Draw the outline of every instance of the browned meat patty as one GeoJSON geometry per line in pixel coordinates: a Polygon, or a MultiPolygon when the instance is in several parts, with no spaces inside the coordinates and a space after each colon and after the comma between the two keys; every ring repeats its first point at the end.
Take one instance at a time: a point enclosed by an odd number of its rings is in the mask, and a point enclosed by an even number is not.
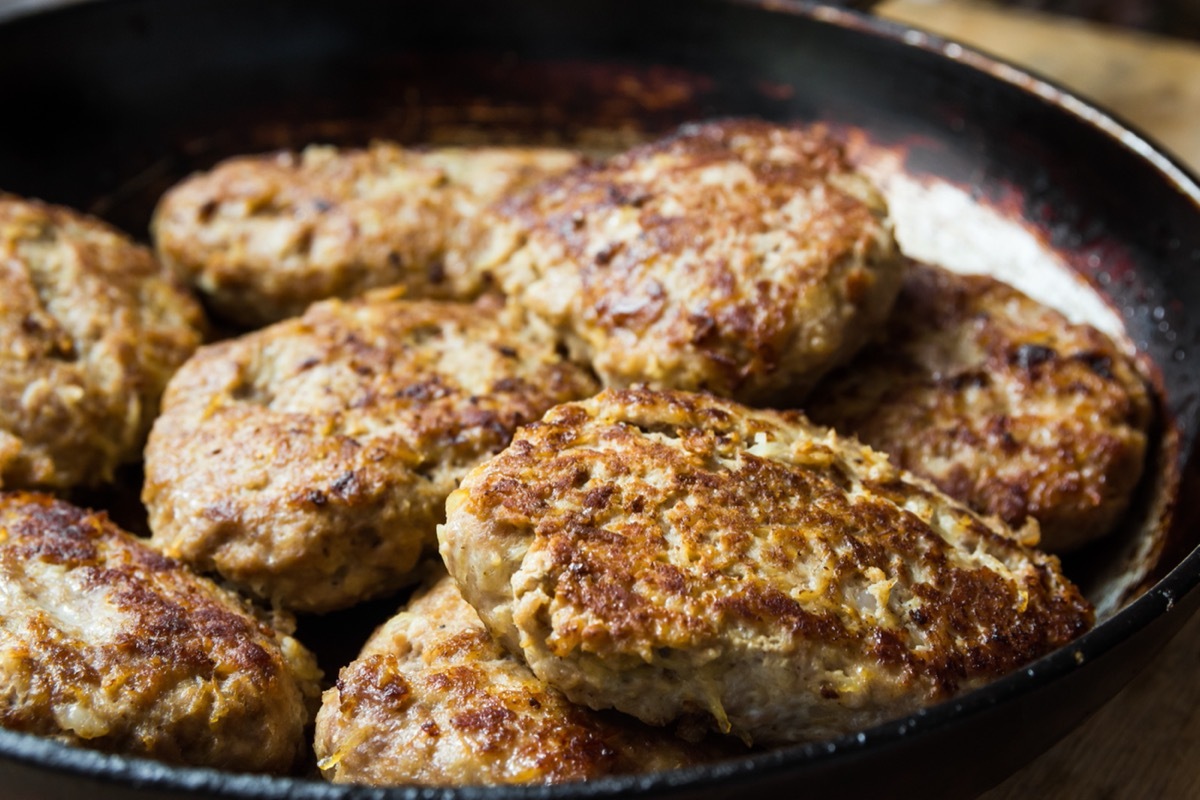
{"type": "Polygon", "coordinates": [[[507,444],[514,429],[557,403],[591,394],[597,389],[590,375],[558,356],[552,339],[510,324],[496,302],[473,304],[398,301],[393,290],[378,290],[354,301],[326,301],[312,306],[304,316],[200,350],[172,380],[146,450],[144,496],[155,545],[203,571],[215,571],[238,586],[281,606],[303,611],[331,611],[403,586],[422,552],[435,543],[435,527],[444,517],[444,500],[470,468],[507,444]]]}
{"type": "Polygon", "coordinates": [[[607,391],[585,402],[561,405],[518,433],[510,447],[471,473],[448,501],[448,520],[439,530],[442,555],[466,598],[510,651],[521,654],[535,674],[574,701],[595,708],[612,707],[658,725],[697,711],[709,715],[715,727],[763,744],[826,738],[865,728],[979,685],[1070,641],[1091,625],[1092,610],[1052,557],[1023,546],[999,522],[985,521],[923,481],[893,467],[884,456],[793,414],[754,410],[707,395],[641,390],[607,391]]]}
{"type": "Polygon", "coordinates": [[[898,465],[932,480],[944,491],[985,514],[996,514],[1015,527],[1032,517],[1040,524],[1043,548],[1061,552],[1075,548],[1111,531],[1127,506],[1142,474],[1152,409],[1147,389],[1134,365],[1110,339],[1090,326],[1075,324],[1010,287],[987,276],[964,276],[916,263],[908,272],[897,308],[881,341],[823,384],[805,407],[814,420],[834,427],[888,453],[898,465]]]}
{"type": "Polygon", "coordinates": [[[342,670],[336,686],[327,691],[317,721],[315,750],[326,777],[334,782],[385,785],[457,786],[582,781],[607,775],[669,770],[745,751],[735,744],[690,744],[666,729],[647,726],[630,717],[576,706],[535,678],[526,666],[503,650],[487,631],[472,607],[466,603],[453,580],[439,566],[423,591],[369,640],[358,659],[342,670]]]}
{"type": "Polygon", "coordinates": [[[168,377],[200,343],[204,324],[200,308],[144,248],[100,221],[68,209],[0,194],[0,381],[0,487],[63,489],[109,481],[118,465],[138,459],[168,377]]]}
{"type": "Polygon", "coordinates": [[[476,237],[475,219],[481,206],[539,178],[574,167],[579,157],[568,151],[545,148],[447,148],[426,152],[380,142],[360,151],[313,145],[301,152],[234,158],[182,182],[164,195],[154,216],[153,231],[160,256],[203,293],[213,310],[241,325],[256,326],[298,315],[313,301],[334,297],[348,298],[374,287],[403,284],[411,297],[468,298],[479,293],[481,287],[455,256],[476,237]]]}
{"type": "Polygon", "coordinates": [[[686,126],[673,136],[612,158],[607,163],[580,168],[498,204],[483,215],[492,233],[473,256],[475,268],[491,275],[505,293],[559,330],[580,358],[589,360],[606,384],[617,386],[645,383],[658,387],[705,390],[763,402],[784,390],[801,394],[829,369],[851,356],[887,316],[899,283],[901,267],[883,199],[866,178],[850,169],[839,147],[818,129],[784,127],[748,119],[686,126]]]}
{"type": "Polygon", "coordinates": [[[319,673],[311,655],[291,637],[277,632],[251,613],[236,597],[152,550],[98,514],[34,493],[0,493],[0,646],[0,725],[11,730],[52,737],[64,742],[105,751],[236,771],[288,772],[300,763],[308,746],[305,730],[318,694],[319,673]]]}

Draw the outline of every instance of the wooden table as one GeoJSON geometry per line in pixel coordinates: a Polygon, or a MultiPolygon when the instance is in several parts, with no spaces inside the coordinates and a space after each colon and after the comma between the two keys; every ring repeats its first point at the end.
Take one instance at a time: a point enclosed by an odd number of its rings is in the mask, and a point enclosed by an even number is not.
{"type": "MultiPolygon", "coordinates": [[[[1195,171],[1200,173],[1200,45],[1111,29],[1087,23],[997,7],[970,0],[890,0],[877,8],[877,13],[950,38],[1041,74],[1113,113],[1150,136],[1195,171]]],[[[1192,620],[1151,666],[1085,724],[1031,764],[983,796],[982,800],[1135,800],[1183,800],[1200,797],[1200,616],[1192,620]]]]}

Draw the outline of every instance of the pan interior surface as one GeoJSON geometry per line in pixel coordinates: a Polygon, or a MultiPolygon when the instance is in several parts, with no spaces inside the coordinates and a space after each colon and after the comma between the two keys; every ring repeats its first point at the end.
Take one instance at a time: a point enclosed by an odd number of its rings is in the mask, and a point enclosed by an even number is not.
{"type": "Polygon", "coordinates": [[[800,781],[814,793],[969,796],[995,783],[1057,739],[1118,690],[1182,624],[1198,602],[1196,437],[1200,423],[1200,318],[1186,310],[1200,302],[1200,192],[1193,179],[1119,124],[1038,80],[930,37],[858,15],[804,3],[692,0],[487,3],[458,0],[417,5],[361,0],[239,3],[234,0],[121,0],[81,4],[0,20],[0,74],[22,77],[5,91],[9,124],[0,127],[0,189],[88,210],[145,239],[151,209],[166,186],[227,156],[319,142],[357,146],[379,137],[405,142],[567,142],[598,153],[615,150],[695,119],[741,115],[824,122],[846,140],[850,153],[885,186],[905,250],[951,269],[992,272],[1074,317],[1115,335],[1137,354],[1161,400],[1153,466],[1129,516],[1116,535],[1066,562],[1106,620],[1071,646],[971,695],[855,736],[673,773],[534,789],[378,790],[184,768],[88,752],[0,730],[0,772],[22,798],[65,797],[88,791],[119,798],[573,797],[644,795],[716,797],[793,789],[800,781]]]}

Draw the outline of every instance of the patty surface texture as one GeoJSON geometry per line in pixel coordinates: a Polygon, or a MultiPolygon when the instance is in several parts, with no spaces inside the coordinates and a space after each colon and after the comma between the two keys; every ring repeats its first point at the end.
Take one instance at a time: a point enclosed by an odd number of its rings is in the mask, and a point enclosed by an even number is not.
{"type": "Polygon", "coordinates": [[[886,318],[899,284],[901,265],[882,197],[865,177],[850,168],[837,144],[819,129],[785,127],[752,120],[727,120],[683,127],[672,136],[551,179],[490,207],[483,215],[490,232],[473,256],[473,268],[491,276],[502,291],[559,330],[579,358],[589,360],[606,384],[705,390],[749,401],[765,401],[784,391],[801,395],[825,371],[848,358],[886,318]]]}
{"type": "Polygon", "coordinates": [[[146,249],[99,220],[65,208],[0,194],[0,488],[37,488],[58,490],[110,481],[118,465],[138,460],[167,379],[201,342],[204,322],[200,307],[146,249]]]}
{"type": "Polygon", "coordinates": [[[440,565],[419,595],[372,636],[357,659],[342,670],[336,686],[325,693],[317,722],[315,750],[326,777],[333,782],[384,785],[462,786],[580,781],[608,775],[669,770],[743,751],[738,745],[690,744],[666,728],[653,728],[616,712],[598,712],[573,704],[542,682],[496,642],[440,565]]]}
{"type": "Polygon", "coordinates": [[[237,597],[151,549],[99,514],[36,493],[0,493],[0,694],[0,725],[10,730],[46,736],[87,748],[234,771],[287,773],[301,764],[309,746],[305,732],[317,700],[319,673],[312,655],[292,638],[273,629],[249,611],[237,597]]]}
{"type": "Polygon", "coordinates": [[[907,273],[896,310],[880,343],[871,347],[821,385],[804,408],[812,418],[888,453],[898,465],[933,481],[942,490],[985,514],[997,515],[1016,528],[1032,517],[1040,524],[1042,548],[1058,552],[1072,550],[1109,532],[1124,513],[1143,473],[1152,408],[1150,395],[1134,364],[1108,337],[1088,325],[1077,324],[991,277],[962,275],[914,263],[907,273]]]}
{"type": "Polygon", "coordinates": [[[471,298],[483,288],[454,255],[469,246],[479,232],[475,227],[480,207],[548,174],[564,171],[579,162],[576,153],[550,148],[446,148],[424,151],[379,142],[361,150],[346,150],[314,145],[302,151],[233,158],[183,181],[165,194],[154,214],[153,229],[157,250],[164,262],[197,287],[215,312],[234,323],[254,327],[301,314],[311,302],[332,297],[348,298],[374,287],[402,284],[411,298],[471,298]]]}
{"type": "Polygon", "coordinates": [[[521,655],[536,675],[574,701],[595,708],[615,708],[659,725],[692,713],[708,714],[714,727],[761,745],[821,739],[869,727],[993,679],[1073,639],[1091,625],[1093,612],[1078,590],[1063,577],[1057,559],[1025,547],[1001,523],[983,520],[927,483],[893,467],[884,456],[793,414],[754,410],[707,395],[637,389],[605,392],[591,400],[561,405],[518,433],[510,447],[471,473],[448,502],[448,520],[439,530],[441,553],[466,598],[508,650],[521,655]]]}
{"type": "Polygon", "coordinates": [[[355,301],[330,300],[313,305],[304,316],[201,349],[172,380],[146,449],[144,497],[156,546],[202,571],[215,571],[245,590],[290,609],[323,613],[403,586],[422,552],[435,544],[435,526],[444,518],[444,501],[470,467],[506,446],[516,426],[540,417],[551,405],[595,393],[591,375],[559,357],[552,339],[509,323],[502,307],[490,298],[473,305],[396,299],[397,290],[376,290],[355,301]]]}

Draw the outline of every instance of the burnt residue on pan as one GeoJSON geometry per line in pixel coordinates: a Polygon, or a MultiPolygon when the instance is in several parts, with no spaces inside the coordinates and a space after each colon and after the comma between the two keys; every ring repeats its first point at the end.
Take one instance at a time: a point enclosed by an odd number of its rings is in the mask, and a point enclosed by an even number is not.
{"type": "Polygon", "coordinates": [[[170,185],[194,171],[207,169],[228,156],[301,148],[316,143],[360,148],[373,140],[388,140],[407,145],[533,144],[574,146],[594,155],[615,152],[706,113],[703,98],[715,88],[711,77],[677,68],[567,60],[550,64],[523,60],[511,55],[408,56],[392,55],[369,71],[373,76],[352,95],[258,103],[206,120],[204,125],[185,124],[125,156],[114,188],[78,198],[79,205],[144,239],[155,202],[170,185]]]}

